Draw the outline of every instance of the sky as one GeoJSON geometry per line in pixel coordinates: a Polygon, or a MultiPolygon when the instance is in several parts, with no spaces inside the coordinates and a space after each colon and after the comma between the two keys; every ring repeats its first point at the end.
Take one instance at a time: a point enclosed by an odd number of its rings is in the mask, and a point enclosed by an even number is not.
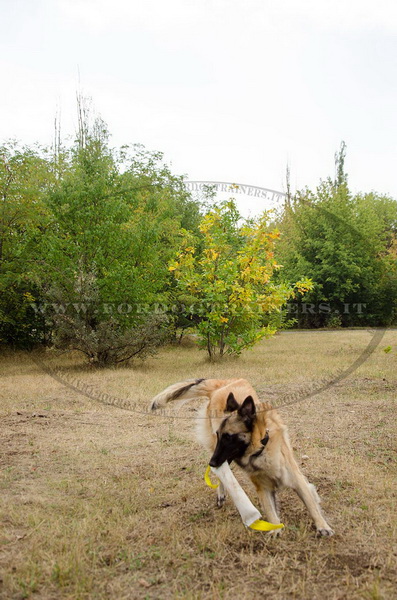
{"type": "Polygon", "coordinates": [[[343,139],[347,146],[346,169],[353,192],[377,192],[397,197],[397,2],[391,0],[131,0],[0,0],[0,79],[3,87],[0,96],[0,139],[16,138],[27,144],[52,144],[55,114],[60,111],[63,136],[73,136],[77,126],[76,91],[92,98],[95,109],[108,124],[112,145],[142,143],[150,150],[161,150],[174,173],[196,180],[237,182],[285,191],[286,164],[290,166],[292,188],[315,187],[321,179],[334,175],[334,154],[343,139]]]}

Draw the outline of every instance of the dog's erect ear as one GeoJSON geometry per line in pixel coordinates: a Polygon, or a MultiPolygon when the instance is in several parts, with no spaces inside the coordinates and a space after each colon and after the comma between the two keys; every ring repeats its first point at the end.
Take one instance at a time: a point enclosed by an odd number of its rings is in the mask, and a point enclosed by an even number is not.
{"type": "Polygon", "coordinates": [[[234,395],[233,392],[230,392],[227,399],[225,411],[230,412],[232,412],[238,409],[239,407],[239,405],[236,400],[234,395]]]}
{"type": "Polygon", "coordinates": [[[239,415],[244,418],[253,419],[254,416],[256,412],[256,409],[254,401],[252,397],[253,396],[250,396],[246,397],[242,405],[239,407],[238,412],[239,415]]]}

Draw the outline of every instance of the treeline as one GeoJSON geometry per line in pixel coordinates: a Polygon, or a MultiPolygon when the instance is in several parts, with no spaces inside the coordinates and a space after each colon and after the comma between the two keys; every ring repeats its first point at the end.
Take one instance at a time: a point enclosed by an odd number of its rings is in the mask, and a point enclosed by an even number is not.
{"type": "Polygon", "coordinates": [[[396,322],[397,310],[397,202],[392,198],[372,192],[354,195],[350,192],[344,166],[346,149],[343,141],[340,150],[335,156],[335,179],[322,181],[315,191],[306,189],[288,197],[279,220],[279,226],[283,234],[277,252],[278,259],[284,266],[279,276],[288,280],[304,275],[312,279],[313,287],[305,296],[289,306],[289,315],[299,327],[378,326],[389,326],[396,322]]]}
{"type": "Polygon", "coordinates": [[[181,178],[171,172],[160,153],[147,152],[142,146],[111,148],[106,125],[97,118],[91,127],[82,117],[76,142],[67,148],[58,141],[51,151],[10,142],[0,146],[0,343],[28,349],[43,344],[82,351],[90,361],[98,365],[113,364],[152,353],[162,344],[178,337],[186,330],[194,331],[211,358],[229,353],[237,354],[282,326],[306,326],[389,325],[395,318],[397,303],[397,205],[393,199],[375,194],[351,195],[343,169],[343,155],[339,154],[339,174],[335,181],[327,180],[315,191],[306,190],[288,198],[278,217],[267,215],[246,221],[242,220],[233,201],[203,206],[188,195],[181,178]]]}

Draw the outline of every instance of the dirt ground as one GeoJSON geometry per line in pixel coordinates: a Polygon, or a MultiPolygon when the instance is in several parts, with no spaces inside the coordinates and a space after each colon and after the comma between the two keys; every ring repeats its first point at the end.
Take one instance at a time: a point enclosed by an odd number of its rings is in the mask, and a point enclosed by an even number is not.
{"type": "MultiPolygon", "coordinates": [[[[213,365],[191,344],[163,350],[157,357],[130,367],[98,371],[84,365],[77,355],[3,353],[0,359],[1,387],[0,498],[0,599],[74,599],[245,599],[267,597],[274,599],[385,600],[397,598],[397,351],[386,354],[382,348],[396,345],[397,331],[388,331],[368,358],[364,353],[374,332],[364,331],[294,332],[277,336],[238,358],[213,365]],[[170,416],[155,416],[146,412],[150,398],[170,383],[194,377],[228,377],[245,376],[259,390],[262,398],[273,402],[288,425],[294,450],[304,473],[317,487],[327,518],[337,534],[331,538],[316,539],[307,511],[292,491],[280,492],[281,515],[286,527],[280,539],[245,529],[229,500],[221,510],[215,507],[215,492],[206,487],[203,477],[209,454],[194,441],[195,404],[170,409],[170,416]],[[361,355],[367,360],[335,385],[325,385],[353,365],[361,355]],[[307,398],[309,393],[324,387],[322,392],[307,398]]],[[[255,504],[259,505],[250,483],[236,467],[234,472],[255,504]]]]}

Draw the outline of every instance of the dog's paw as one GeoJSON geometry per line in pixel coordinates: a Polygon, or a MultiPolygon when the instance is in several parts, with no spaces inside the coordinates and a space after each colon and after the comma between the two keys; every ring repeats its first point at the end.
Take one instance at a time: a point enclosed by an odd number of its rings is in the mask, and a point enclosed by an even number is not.
{"type": "Polygon", "coordinates": [[[281,537],[283,530],[284,529],[274,529],[276,530],[272,530],[268,532],[267,531],[267,536],[271,537],[272,538],[277,538],[281,537]]]}
{"type": "Polygon", "coordinates": [[[329,536],[327,537],[334,535],[334,531],[330,528],[320,528],[318,529],[317,530],[317,537],[323,537],[329,536]]]}
{"type": "Polygon", "coordinates": [[[218,508],[222,508],[226,501],[226,495],[224,494],[217,496],[217,506],[218,508]]]}

